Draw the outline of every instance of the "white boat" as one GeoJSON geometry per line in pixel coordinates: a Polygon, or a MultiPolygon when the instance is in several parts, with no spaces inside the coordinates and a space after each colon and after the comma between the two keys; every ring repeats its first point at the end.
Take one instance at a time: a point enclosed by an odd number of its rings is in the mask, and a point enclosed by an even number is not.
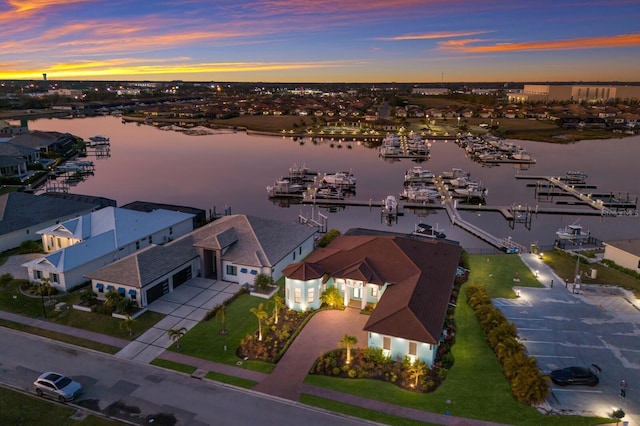
{"type": "Polygon", "coordinates": [[[299,166],[295,164],[289,168],[289,177],[292,178],[296,179],[301,179],[305,178],[308,172],[308,168],[305,165],[299,166]]]}
{"type": "Polygon", "coordinates": [[[398,146],[381,146],[379,150],[380,156],[384,157],[389,156],[394,156],[401,155],[402,153],[402,149],[398,146]]]}
{"type": "Polygon", "coordinates": [[[559,239],[570,240],[584,240],[590,238],[590,233],[586,233],[586,234],[582,232],[582,226],[574,223],[558,230],[556,234],[559,239]]]}
{"type": "Polygon", "coordinates": [[[512,158],[516,160],[523,161],[532,161],[533,157],[526,150],[522,149],[512,155],[512,158]]]}
{"type": "Polygon", "coordinates": [[[586,179],[588,176],[587,174],[581,171],[578,171],[568,170],[565,175],[564,180],[571,182],[578,183],[583,183],[586,179]]]}
{"type": "Polygon", "coordinates": [[[471,182],[463,187],[458,187],[454,189],[454,195],[456,195],[468,198],[484,198],[487,192],[486,189],[476,182],[471,182]]]}
{"type": "Polygon", "coordinates": [[[91,141],[98,142],[108,142],[109,140],[109,138],[101,135],[97,135],[89,138],[91,141]]]}
{"type": "Polygon", "coordinates": [[[328,185],[336,186],[341,187],[354,187],[357,181],[356,177],[350,172],[337,172],[333,174],[327,174],[322,178],[322,182],[328,185]]]}
{"type": "Polygon", "coordinates": [[[266,187],[267,192],[269,196],[273,197],[284,196],[301,196],[305,189],[304,185],[293,183],[288,179],[279,179],[272,185],[266,187]]]}
{"type": "Polygon", "coordinates": [[[404,179],[404,183],[433,183],[435,180],[435,176],[430,170],[424,169],[420,166],[415,166],[405,172],[404,179]]]}
{"type": "Polygon", "coordinates": [[[468,177],[470,174],[462,169],[460,168],[453,168],[449,171],[446,171],[441,174],[442,178],[445,179],[451,180],[452,179],[456,179],[460,177],[464,176],[468,177]]]}
{"type": "Polygon", "coordinates": [[[394,195],[388,195],[384,201],[383,200],[383,205],[382,209],[383,213],[390,215],[396,215],[398,211],[398,202],[394,195]]]}
{"type": "Polygon", "coordinates": [[[421,188],[409,187],[405,188],[401,194],[401,197],[410,201],[419,202],[429,201],[429,202],[437,200],[441,196],[437,190],[430,188],[421,188]]]}
{"type": "Polygon", "coordinates": [[[317,190],[314,195],[315,198],[326,199],[334,199],[341,200],[345,198],[344,194],[341,189],[333,187],[325,186],[327,187],[322,187],[317,190]]]}
{"type": "Polygon", "coordinates": [[[470,184],[476,184],[478,183],[474,180],[470,179],[469,174],[466,174],[450,180],[449,184],[454,187],[465,187],[469,185],[470,184]]]}

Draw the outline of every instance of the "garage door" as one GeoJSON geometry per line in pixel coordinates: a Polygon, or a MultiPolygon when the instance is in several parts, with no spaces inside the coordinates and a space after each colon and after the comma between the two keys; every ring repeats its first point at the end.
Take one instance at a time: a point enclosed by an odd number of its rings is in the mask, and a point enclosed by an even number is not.
{"type": "Polygon", "coordinates": [[[157,284],[146,291],[146,295],[147,305],[151,303],[169,292],[169,284],[168,280],[166,280],[157,284]]]}
{"type": "Polygon", "coordinates": [[[178,286],[191,279],[192,277],[192,273],[191,268],[190,266],[173,275],[172,280],[174,289],[178,287],[178,286]]]}

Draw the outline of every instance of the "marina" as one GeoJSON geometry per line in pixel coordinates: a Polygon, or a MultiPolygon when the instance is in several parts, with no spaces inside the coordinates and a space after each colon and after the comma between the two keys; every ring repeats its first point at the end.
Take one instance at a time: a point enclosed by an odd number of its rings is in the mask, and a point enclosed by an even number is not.
{"type": "MultiPolygon", "coordinates": [[[[79,184],[69,186],[68,192],[103,196],[125,203],[131,200],[148,198],[151,190],[159,202],[190,205],[209,210],[213,207],[233,206],[236,211],[287,221],[316,208],[327,215],[330,227],[343,231],[355,226],[389,230],[388,225],[380,222],[382,200],[389,194],[395,195],[404,214],[392,227],[395,232],[412,233],[417,222],[439,223],[447,237],[460,242],[474,252],[491,252],[493,247],[449,221],[440,196],[426,200],[404,200],[399,196],[404,190],[404,174],[415,165],[415,161],[381,162],[375,144],[353,142],[352,149],[337,149],[338,144],[301,144],[288,137],[248,136],[241,132],[222,135],[189,136],[182,133],[165,132],[146,126],[123,124],[113,116],[75,120],[39,120],[29,125],[35,129],[62,131],[86,137],[97,134],[109,134],[111,148],[108,162],[92,155],[96,148],[87,149],[88,157],[95,162],[95,174],[79,184]],[[353,170],[357,178],[357,194],[343,191],[342,195],[326,195],[343,199],[326,198],[304,199],[300,196],[283,198],[265,197],[266,188],[281,176],[288,178],[293,163],[299,165],[298,172],[305,175],[305,187],[312,187],[319,174],[353,170]],[[229,179],[243,169],[252,169],[251,179],[229,179]],[[166,173],[167,167],[180,167],[181,179],[176,179],[174,173],[166,173]],[[184,191],[184,181],[190,182],[190,191],[184,191]],[[140,162],[140,152],[145,152],[145,160],[140,162]]],[[[474,161],[452,139],[431,140],[429,161],[418,164],[446,182],[455,176],[468,174],[489,189],[484,202],[469,202],[464,198],[457,199],[457,208],[463,219],[497,236],[509,237],[525,246],[534,241],[542,247],[551,246],[556,238],[556,231],[579,218],[585,228],[598,229],[598,236],[604,239],[628,238],[629,231],[637,228],[638,221],[633,210],[614,216],[602,216],[601,212],[568,195],[558,196],[552,199],[536,198],[534,180],[521,179],[522,169],[505,165],[489,167],[474,161]],[[528,218],[530,227],[520,219],[528,218]]],[[[571,144],[549,144],[526,141],[514,141],[537,159],[531,175],[563,177],[567,170],[584,171],[589,177],[580,192],[606,194],[623,197],[630,191],[630,201],[634,202],[635,162],[638,137],[619,140],[587,141],[571,144]],[[615,156],[615,161],[609,161],[597,152],[615,156]]]]}

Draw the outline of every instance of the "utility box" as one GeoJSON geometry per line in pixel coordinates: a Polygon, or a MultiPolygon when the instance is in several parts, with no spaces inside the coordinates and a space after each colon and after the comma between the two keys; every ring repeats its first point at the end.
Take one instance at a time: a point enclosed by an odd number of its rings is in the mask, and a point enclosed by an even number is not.
{"type": "Polygon", "coordinates": [[[55,311],[64,311],[68,309],[68,305],[65,302],[62,302],[55,304],[55,308],[54,306],[55,311]]]}
{"type": "Polygon", "coordinates": [[[597,277],[597,272],[598,272],[597,270],[592,268],[591,271],[590,278],[592,279],[596,279],[597,277]]]}

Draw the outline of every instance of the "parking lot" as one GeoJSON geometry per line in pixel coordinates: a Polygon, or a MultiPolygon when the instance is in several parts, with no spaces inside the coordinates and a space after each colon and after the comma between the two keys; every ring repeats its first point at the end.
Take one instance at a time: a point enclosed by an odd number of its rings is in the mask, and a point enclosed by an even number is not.
{"type": "Polygon", "coordinates": [[[520,291],[520,297],[516,299],[494,299],[494,303],[518,329],[518,335],[530,355],[534,357],[543,373],[570,366],[589,366],[594,363],[601,368],[600,382],[596,387],[580,386],[561,387],[554,384],[546,408],[558,412],[592,416],[609,417],[615,408],[621,408],[627,415],[622,419],[630,425],[640,424],[640,304],[631,293],[616,287],[588,285],[582,285],[578,291],[555,276],[532,256],[524,255],[523,259],[532,269],[538,271],[539,279],[547,287],[538,289],[514,287],[520,291]],[[628,384],[626,399],[619,396],[620,383],[624,379],[628,384]],[[551,286],[551,279],[555,282],[556,286],[551,286]]]}

